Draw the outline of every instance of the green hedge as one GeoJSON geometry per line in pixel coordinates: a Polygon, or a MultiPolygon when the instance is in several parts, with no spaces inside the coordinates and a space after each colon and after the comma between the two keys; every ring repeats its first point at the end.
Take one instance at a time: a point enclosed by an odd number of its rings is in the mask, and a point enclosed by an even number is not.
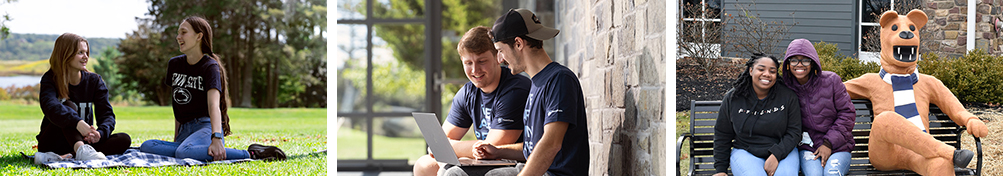
{"type": "MultiPolygon", "coordinates": [[[[954,58],[943,58],[931,53],[924,54],[918,64],[920,68],[920,73],[931,75],[941,80],[961,102],[975,102],[997,104],[1003,102],[1003,57],[990,55],[983,50],[976,49],[960,57],[954,58]]],[[[844,81],[858,77],[866,73],[875,73],[879,71],[880,67],[879,63],[862,61],[857,58],[843,55],[838,53],[837,44],[819,42],[814,44],[820,58],[823,70],[832,71],[841,76],[844,81]]]]}

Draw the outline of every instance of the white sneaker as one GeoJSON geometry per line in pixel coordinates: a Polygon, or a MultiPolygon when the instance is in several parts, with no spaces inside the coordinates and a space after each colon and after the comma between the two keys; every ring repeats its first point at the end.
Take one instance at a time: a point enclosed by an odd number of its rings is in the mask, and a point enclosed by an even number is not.
{"type": "Polygon", "coordinates": [[[107,160],[107,158],[102,152],[98,152],[89,145],[85,144],[83,145],[77,149],[75,159],[78,161],[101,160],[107,160]]]}
{"type": "Polygon", "coordinates": [[[52,152],[36,152],[34,156],[34,164],[39,165],[59,161],[64,161],[69,159],[67,158],[63,158],[57,154],[56,154],[52,152]]]}

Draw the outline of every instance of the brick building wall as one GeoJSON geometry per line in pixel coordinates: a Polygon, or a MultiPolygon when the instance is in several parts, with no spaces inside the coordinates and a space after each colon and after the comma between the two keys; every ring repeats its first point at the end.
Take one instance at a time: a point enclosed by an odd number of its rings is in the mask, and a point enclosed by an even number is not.
{"type": "Polygon", "coordinates": [[[664,110],[665,96],[665,39],[666,1],[652,0],[552,0],[530,1],[522,0],[519,7],[533,10],[545,25],[560,29],[561,33],[549,44],[545,43],[545,47],[554,60],[568,67],[576,73],[582,85],[587,108],[591,160],[590,175],[663,175],[666,171],[666,128],[675,128],[665,123],[664,110]]]}

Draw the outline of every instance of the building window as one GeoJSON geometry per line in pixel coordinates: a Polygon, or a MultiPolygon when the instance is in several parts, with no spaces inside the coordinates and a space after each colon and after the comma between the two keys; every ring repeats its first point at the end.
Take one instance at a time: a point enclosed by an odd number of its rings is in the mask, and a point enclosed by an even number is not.
{"type": "Polygon", "coordinates": [[[880,27],[879,22],[881,14],[890,9],[895,9],[898,14],[903,15],[914,9],[920,9],[922,1],[918,0],[859,0],[860,8],[858,25],[859,23],[858,35],[859,51],[862,60],[870,60],[877,61],[880,49],[880,27]]]}
{"type": "Polygon", "coordinates": [[[721,43],[722,32],[722,4],[721,0],[683,0],[680,5],[682,17],[682,27],[683,41],[685,42],[698,43],[721,43]]]}

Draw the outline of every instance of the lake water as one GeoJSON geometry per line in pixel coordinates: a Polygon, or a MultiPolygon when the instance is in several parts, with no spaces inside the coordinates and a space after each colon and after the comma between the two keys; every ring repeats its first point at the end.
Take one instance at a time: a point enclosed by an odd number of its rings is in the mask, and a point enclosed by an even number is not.
{"type": "Polygon", "coordinates": [[[18,76],[0,76],[0,88],[6,88],[12,86],[20,87],[27,86],[31,86],[39,83],[41,76],[28,76],[20,75],[18,76]]]}

